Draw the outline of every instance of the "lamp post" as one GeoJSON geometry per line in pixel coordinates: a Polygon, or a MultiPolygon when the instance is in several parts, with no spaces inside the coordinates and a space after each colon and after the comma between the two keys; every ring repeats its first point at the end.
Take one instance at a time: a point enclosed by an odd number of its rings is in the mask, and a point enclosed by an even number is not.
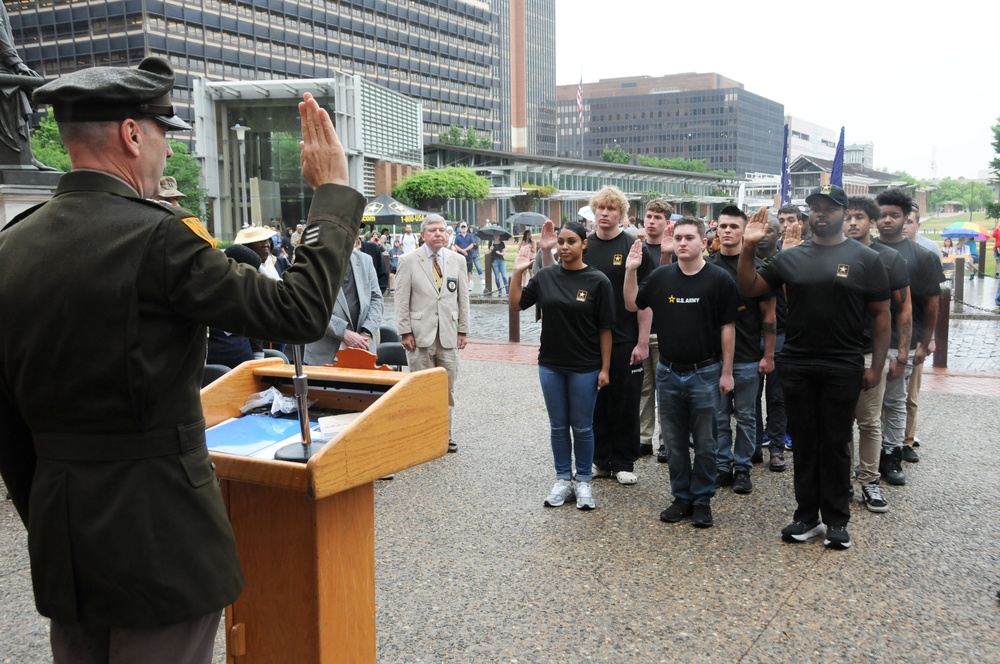
{"type": "Polygon", "coordinates": [[[240,179],[242,191],[243,217],[243,227],[250,226],[249,219],[245,172],[245,144],[246,132],[252,128],[237,123],[231,128],[237,132],[237,138],[239,146],[239,165],[240,179]]]}

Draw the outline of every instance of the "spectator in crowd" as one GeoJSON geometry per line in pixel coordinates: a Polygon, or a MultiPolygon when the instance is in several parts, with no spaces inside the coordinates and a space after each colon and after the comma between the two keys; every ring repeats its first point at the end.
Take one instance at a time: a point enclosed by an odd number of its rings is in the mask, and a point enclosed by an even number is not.
{"type": "Polygon", "coordinates": [[[494,280],[494,292],[499,296],[502,290],[506,288],[506,295],[510,295],[509,282],[506,271],[505,252],[506,246],[499,233],[494,233],[493,237],[489,244],[492,272],[494,280]]]}
{"type": "Polygon", "coordinates": [[[303,358],[305,363],[313,365],[334,364],[337,352],[345,348],[355,348],[376,354],[376,337],[381,324],[383,309],[383,298],[376,271],[368,255],[360,250],[360,235],[353,250],[323,338],[306,345],[303,358]]]}
{"type": "Polygon", "coordinates": [[[175,178],[170,176],[166,176],[160,179],[160,184],[158,194],[152,198],[174,207],[182,207],[181,199],[187,197],[178,188],[177,182],[175,178]]]}
{"type": "Polygon", "coordinates": [[[795,434],[794,485],[797,506],[792,521],[781,533],[783,541],[797,543],[825,533],[824,545],[841,550],[852,545],[847,527],[850,517],[850,471],[854,415],[861,389],[872,389],[880,379],[889,342],[889,288],[885,268],[876,252],[843,236],[843,228],[849,199],[843,189],[831,184],[814,189],[807,198],[812,240],[783,251],[760,268],[756,266],[756,245],[767,233],[767,208],[758,210],[745,230],[743,248],[738,266],[738,282],[741,295],[750,298],[784,286],[788,300],[788,315],[785,344],[777,360],[790,422],[795,434]],[[862,336],[867,313],[871,320],[873,352],[872,366],[865,371],[862,336]]]}
{"type": "MultiPolygon", "coordinates": [[[[891,320],[890,355],[891,359],[883,370],[880,382],[875,387],[861,392],[855,413],[859,432],[857,478],[861,485],[863,502],[869,511],[880,513],[888,511],[888,503],[881,492],[879,466],[883,435],[881,420],[884,393],[887,383],[904,375],[905,365],[897,360],[907,355],[912,327],[911,304],[909,290],[909,276],[904,259],[898,252],[881,243],[872,242],[870,230],[881,214],[879,207],[870,198],[858,196],[849,198],[846,227],[846,236],[877,251],[886,269],[891,294],[890,311],[891,320]]],[[[863,338],[866,370],[871,367],[873,349],[870,322],[866,320],[863,338]]]]}
{"type": "Polygon", "coordinates": [[[376,273],[378,279],[379,287],[383,295],[388,292],[390,285],[390,275],[381,246],[375,242],[363,241],[360,244],[360,250],[370,258],[376,273]]]}
{"type": "Polygon", "coordinates": [[[473,266],[479,276],[483,277],[483,271],[480,259],[478,243],[475,237],[470,231],[465,221],[461,221],[459,225],[459,230],[454,239],[453,246],[453,250],[465,257],[468,276],[468,281],[471,285],[473,266]]]}
{"type": "Polygon", "coordinates": [[[944,238],[940,253],[942,257],[954,256],[955,252],[953,244],[953,240],[950,238],[944,238]]]}
{"type": "MultiPolygon", "coordinates": [[[[747,495],[752,492],[751,469],[755,461],[756,443],[756,401],[760,377],[773,371],[776,330],[775,297],[769,292],[759,296],[740,298],[735,326],[735,347],[732,369],[734,384],[732,390],[720,399],[717,415],[717,436],[715,454],[717,468],[716,487],[732,486],[735,493],[747,495]],[[735,443],[730,423],[734,416],[736,422],[735,443]]],[[[720,251],[708,260],[729,274],[735,283],[747,217],[737,206],[727,206],[718,215],[717,233],[721,246],[720,251]]],[[[763,265],[762,261],[757,263],[758,268],[763,265]]]]}
{"type": "Polygon", "coordinates": [[[661,242],[662,254],[670,249],[677,258],[677,263],[660,264],[640,285],[638,274],[648,257],[640,243],[632,246],[627,257],[623,291],[625,308],[631,312],[651,308],[659,339],[671,340],[661,346],[656,379],[659,400],[661,428],[667,449],[672,503],[659,514],[662,521],[672,524],[690,516],[693,527],[706,528],[713,526],[711,499],[715,493],[716,465],[714,456],[716,416],[721,395],[729,394],[733,387],[733,358],[738,299],[735,281],[721,268],[707,263],[703,255],[707,243],[705,223],[693,217],[683,217],[674,224],[672,241],[665,239],[661,242]],[[693,443],[693,465],[689,447],[693,443]]]}
{"type": "Polygon", "coordinates": [[[457,380],[459,363],[459,351],[465,347],[469,328],[469,306],[468,283],[463,272],[462,257],[444,246],[447,237],[444,218],[436,214],[429,214],[423,221],[421,227],[422,247],[400,258],[397,272],[395,299],[397,318],[397,329],[401,336],[401,343],[407,352],[408,366],[412,372],[441,366],[447,370],[449,397],[449,452],[457,452],[458,447],[452,436],[451,420],[455,401],[455,385],[457,380]]]}
{"type": "Polygon", "coordinates": [[[578,222],[567,222],[559,232],[557,240],[561,263],[539,271],[522,290],[521,281],[525,271],[532,265],[533,255],[519,253],[514,266],[510,298],[511,308],[523,310],[537,303],[544,310],[538,362],[540,383],[550,422],[550,438],[557,479],[543,505],[558,507],[575,496],[577,509],[590,510],[596,508],[591,485],[594,449],[593,416],[598,390],[608,385],[614,315],[614,296],[610,282],[604,274],[582,262],[588,231],[578,222]],[[576,462],[576,483],[572,483],[574,455],[576,462]]]}
{"type": "Polygon", "coordinates": [[[249,226],[241,229],[234,239],[234,244],[245,245],[254,251],[261,259],[260,273],[274,280],[281,280],[277,267],[277,260],[272,251],[272,241],[273,231],[265,227],[255,226],[249,226]]]}
{"type": "Polygon", "coordinates": [[[305,223],[300,223],[296,225],[295,230],[291,233],[290,238],[290,243],[292,247],[293,251],[297,248],[301,241],[302,233],[305,228],[305,223]]]}
{"type": "MultiPolygon", "coordinates": [[[[626,271],[625,260],[633,244],[640,241],[623,231],[619,224],[628,212],[628,201],[618,187],[606,186],[591,198],[590,205],[596,216],[595,229],[588,238],[586,257],[588,264],[603,272],[611,281],[616,300],[615,326],[612,331],[613,343],[608,386],[599,392],[594,415],[595,450],[595,477],[613,476],[623,486],[637,483],[634,464],[639,455],[639,405],[642,383],[642,365],[648,354],[648,342],[652,311],[626,311],[622,294],[626,271]]],[[[641,255],[645,257],[638,269],[637,277],[641,282],[652,269],[654,263],[644,250],[641,255]]]]}
{"type": "Polygon", "coordinates": [[[518,243],[518,249],[517,254],[519,257],[523,255],[530,256],[532,260],[532,264],[525,270],[523,278],[525,284],[531,279],[534,273],[533,266],[537,250],[537,246],[534,240],[530,229],[525,228],[521,238],[518,243]]]}
{"type": "Polygon", "coordinates": [[[395,276],[397,272],[399,260],[403,253],[399,240],[395,240],[392,247],[388,252],[390,263],[389,267],[390,273],[390,290],[395,291],[395,276]]]}
{"type": "Polygon", "coordinates": [[[418,244],[417,237],[412,233],[412,228],[410,224],[405,224],[404,231],[400,238],[400,244],[405,254],[409,254],[417,248],[418,244]]]}

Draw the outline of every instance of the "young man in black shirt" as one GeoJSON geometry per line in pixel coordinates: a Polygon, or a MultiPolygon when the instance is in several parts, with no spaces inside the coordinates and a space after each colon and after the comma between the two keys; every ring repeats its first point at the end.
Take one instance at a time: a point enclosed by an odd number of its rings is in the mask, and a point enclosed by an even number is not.
{"type": "Polygon", "coordinates": [[[914,366],[924,363],[936,324],[940,283],[945,278],[933,253],[903,236],[903,227],[912,207],[912,200],[900,189],[889,189],[877,195],[876,202],[880,209],[878,222],[879,238],[877,242],[894,249],[905,259],[909,277],[913,319],[913,332],[908,350],[897,355],[890,350],[890,357],[905,368],[903,374],[888,379],[883,400],[881,474],[888,484],[904,485],[906,480],[901,467],[906,420],[907,382],[914,366]]]}
{"type": "MultiPolygon", "coordinates": [[[[899,253],[885,245],[873,242],[869,231],[880,214],[879,207],[869,197],[850,197],[847,215],[846,235],[877,251],[886,268],[892,297],[890,305],[891,321],[890,349],[897,349],[897,359],[908,354],[912,323],[908,273],[905,260],[899,253]]],[[[859,431],[857,478],[862,488],[862,497],[868,511],[879,513],[888,511],[888,503],[882,495],[880,487],[879,460],[882,447],[882,434],[881,419],[883,398],[886,382],[903,376],[905,362],[890,360],[883,371],[882,379],[877,386],[861,393],[855,413],[859,431]]],[[[871,367],[872,347],[870,328],[866,325],[864,335],[865,369],[871,367]]]]}
{"type": "Polygon", "coordinates": [[[620,189],[607,185],[591,198],[590,205],[596,217],[594,231],[588,238],[585,262],[601,271],[610,279],[615,296],[616,321],[612,333],[613,343],[610,370],[610,384],[599,392],[594,415],[594,434],[595,438],[594,477],[614,477],[622,485],[635,484],[634,462],[639,456],[639,405],[642,383],[642,364],[647,355],[652,313],[647,311],[637,313],[626,311],[622,297],[626,269],[625,259],[634,243],[638,243],[643,257],[638,276],[642,280],[652,269],[652,261],[639,240],[623,231],[619,224],[627,215],[628,201],[620,189]]]}
{"type": "MultiPolygon", "coordinates": [[[[770,373],[761,375],[755,411],[756,419],[756,439],[754,459],[762,458],[762,449],[766,432],[769,443],[769,455],[768,468],[774,472],[782,472],[787,468],[784,456],[787,433],[787,418],[783,394],[776,366],[770,373]],[[766,428],[761,405],[762,399],[766,400],[767,410],[766,428]]],[[[776,217],[769,215],[767,223],[768,229],[764,237],[757,244],[757,258],[764,264],[779,254],[778,244],[781,234],[781,224],[776,217]]],[[[787,308],[783,289],[776,289],[774,293],[776,328],[774,351],[776,357],[784,345],[787,308]]],[[[765,340],[761,338],[761,351],[765,340]]]]}
{"type": "Polygon", "coordinates": [[[642,247],[633,247],[627,259],[624,291],[625,307],[630,311],[651,310],[660,338],[669,339],[662,347],[657,369],[657,389],[664,442],[668,449],[668,463],[673,503],[659,514],[664,522],[677,522],[690,515],[694,527],[707,528],[713,524],[710,502],[715,493],[715,420],[720,397],[733,390],[733,358],[738,299],[734,281],[723,269],[707,263],[702,255],[706,245],[704,222],[692,217],[684,217],[676,222],[673,230],[672,249],[679,262],[659,266],[640,285],[638,273],[645,260],[642,247]],[[694,464],[690,459],[689,436],[694,442],[694,464]]]}
{"type": "Polygon", "coordinates": [[[794,486],[797,505],[793,522],[781,531],[786,542],[803,542],[826,531],[825,546],[843,549],[852,545],[846,526],[850,517],[850,469],[854,414],[861,389],[872,389],[880,380],[889,341],[889,288],[885,268],[876,252],[844,237],[843,229],[848,199],[842,188],[826,184],[809,195],[811,240],[784,251],[765,265],[756,269],[756,244],[767,232],[767,209],[757,211],[746,229],[738,269],[740,294],[746,297],[758,296],[784,285],[789,303],[785,345],[777,360],[791,423],[795,432],[794,486]],[[873,351],[872,366],[865,371],[862,338],[866,315],[871,319],[873,351]]]}
{"type": "MultiPolygon", "coordinates": [[[[658,336],[652,330],[649,337],[649,353],[643,364],[643,379],[640,400],[640,455],[653,454],[653,434],[655,430],[656,414],[655,371],[659,356],[658,336]]],[[[654,267],[660,265],[662,252],[661,243],[664,235],[673,233],[670,219],[673,214],[673,207],[663,199],[655,199],[646,204],[644,221],[645,239],[643,243],[650,256],[654,267]]],[[[657,460],[665,463],[667,459],[661,431],[657,453],[657,460]]],[[[672,252],[664,262],[665,263],[672,259],[672,252]]]]}

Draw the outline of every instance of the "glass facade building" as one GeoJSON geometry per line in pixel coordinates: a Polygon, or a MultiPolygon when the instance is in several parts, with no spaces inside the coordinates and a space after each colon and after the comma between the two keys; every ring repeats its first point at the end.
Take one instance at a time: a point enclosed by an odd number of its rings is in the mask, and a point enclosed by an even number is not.
{"type": "Polygon", "coordinates": [[[494,12],[488,0],[165,0],[14,0],[6,2],[16,45],[26,63],[48,80],[89,65],[135,66],[148,54],[167,56],[178,73],[174,99],[182,118],[193,120],[193,79],[201,77],[210,81],[327,78],[337,71],[360,75],[367,80],[422,102],[424,139],[436,140],[441,130],[456,124],[490,136],[498,145],[502,120],[496,109],[503,100],[497,83],[501,51],[494,12]]]}
{"type": "Polygon", "coordinates": [[[584,119],[582,131],[582,153],[576,96],[577,86],[559,86],[558,126],[559,156],[599,160],[604,149],[619,146],[629,153],[657,158],[702,159],[710,170],[735,171],[740,177],[747,173],[780,173],[784,116],[783,105],[747,91],[738,83],[715,75],[677,75],[690,81],[673,81],[674,77],[655,79],[623,79],[584,85],[584,119]],[[720,86],[706,90],[706,82],[720,86]]]}

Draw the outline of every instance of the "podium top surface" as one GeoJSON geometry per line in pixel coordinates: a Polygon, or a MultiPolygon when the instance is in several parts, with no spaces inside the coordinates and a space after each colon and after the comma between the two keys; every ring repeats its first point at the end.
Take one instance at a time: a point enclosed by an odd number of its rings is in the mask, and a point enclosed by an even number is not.
{"type": "MultiPolygon", "coordinates": [[[[317,499],[326,497],[444,455],[447,451],[448,431],[447,373],[442,369],[410,373],[309,366],[303,368],[309,382],[309,396],[320,407],[359,412],[359,416],[340,433],[330,440],[305,464],[211,452],[217,476],[223,479],[260,484],[302,491],[317,499]]],[[[208,427],[241,415],[240,410],[249,395],[275,386],[284,393],[293,394],[291,380],[296,370],[279,359],[263,359],[244,363],[202,390],[202,405],[208,427]]]]}

